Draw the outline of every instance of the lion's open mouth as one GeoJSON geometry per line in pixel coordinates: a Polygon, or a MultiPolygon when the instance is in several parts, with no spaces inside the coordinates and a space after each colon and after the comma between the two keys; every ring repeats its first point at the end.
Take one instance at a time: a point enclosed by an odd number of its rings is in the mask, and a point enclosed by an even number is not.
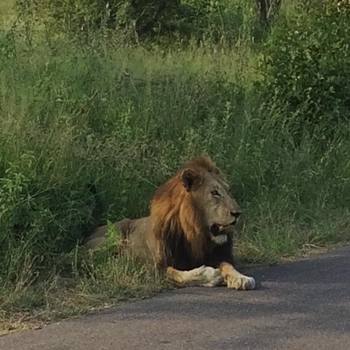
{"type": "Polygon", "coordinates": [[[226,230],[233,227],[235,225],[236,221],[236,220],[231,223],[227,225],[224,225],[214,224],[210,226],[210,232],[213,236],[217,236],[223,234],[225,230],[226,230]]]}

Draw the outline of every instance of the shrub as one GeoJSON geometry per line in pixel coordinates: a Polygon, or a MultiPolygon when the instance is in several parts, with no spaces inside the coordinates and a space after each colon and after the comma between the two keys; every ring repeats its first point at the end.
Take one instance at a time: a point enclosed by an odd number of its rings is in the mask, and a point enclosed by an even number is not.
{"type": "Polygon", "coordinates": [[[242,39],[249,41],[253,40],[258,33],[258,18],[256,8],[253,2],[249,2],[242,0],[226,0],[222,1],[202,0],[186,0],[182,2],[183,4],[183,9],[186,10],[183,22],[187,24],[188,34],[200,39],[215,42],[224,41],[232,43],[242,39]]]}
{"type": "Polygon", "coordinates": [[[129,33],[137,37],[148,36],[166,30],[173,17],[176,18],[177,13],[179,6],[179,1],[173,1],[169,4],[166,0],[157,1],[153,0],[81,0],[77,1],[71,0],[59,0],[55,1],[45,0],[39,1],[17,0],[17,5],[21,19],[25,21],[31,20],[34,18],[54,29],[63,32],[74,34],[80,33],[87,34],[102,28],[117,29],[122,33],[129,33]]]}
{"type": "Polygon", "coordinates": [[[299,138],[303,132],[316,133],[321,137],[329,138],[338,130],[341,123],[350,121],[350,96],[348,92],[350,88],[350,29],[349,25],[350,17],[349,5],[338,7],[335,2],[328,1],[315,3],[311,7],[299,6],[294,14],[279,21],[272,31],[271,35],[267,43],[262,64],[262,70],[264,77],[261,88],[264,92],[264,108],[278,111],[278,117],[276,121],[279,127],[285,125],[299,138]]]}
{"type": "Polygon", "coordinates": [[[183,39],[193,38],[218,42],[224,39],[232,42],[242,38],[249,39],[257,33],[258,16],[254,2],[247,2],[243,0],[227,0],[223,1],[201,0],[178,0],[172,1],[160,0],[81,0],[77,1],[69,0],[59,0],[55,1],[45,0],[37,1],[17,0],[17,5],[21,19],[27,24],[33,21],[39,21],[55,31],[84,35],[102,28],[114,29],[122,36],[135,41],[157,35],[179,36],[183,39]]]}

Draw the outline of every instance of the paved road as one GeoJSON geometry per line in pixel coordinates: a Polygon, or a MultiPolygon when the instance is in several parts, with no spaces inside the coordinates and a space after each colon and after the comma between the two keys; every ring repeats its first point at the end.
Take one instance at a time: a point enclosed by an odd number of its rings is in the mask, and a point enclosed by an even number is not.
{"type": "Polygon", "coordinates": [[[136,349],[140,350],[175,349],[303,349],[350,349],[350,246],[315,258],[279,266],[256,269],[253,274],[261,284],[260,290],[245,292],[232,291],[225,288],[189,288],[163,293],[153,298],[122,305],[116,309],[75,320],[66,321],[48,326],[41,330],[23,332],[0,338],[0,350],[121,350],[136,349]]]}

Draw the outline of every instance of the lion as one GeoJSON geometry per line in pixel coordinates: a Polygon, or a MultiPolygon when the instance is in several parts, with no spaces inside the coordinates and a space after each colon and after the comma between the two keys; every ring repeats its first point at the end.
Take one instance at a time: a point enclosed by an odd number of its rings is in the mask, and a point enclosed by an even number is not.
{"type": "MultiPolygon", "coordinates": [[[[127,250],[136,257],[156,265],[158,269],[165,272],[167,278],[176,284],[182,286],[216,286],[224,284],[229,288],[240,290],[255,289],[255,278],[243,275],[235,269],[233,255],[233,228],[241,214],[241,210],[235,199],[230,196],[229,187],[222,173],[210,158],[206,156],[201,156],[188,162],[171,178],[157,189],[150,203],[150,216],[138,219],[125,219],[114,224],[121,233],[127,250]]],[[[101,226],[87,240],[85,244],[88,248],[95,248],[104,242],[106,238],[107,226],[101,226]]]]}

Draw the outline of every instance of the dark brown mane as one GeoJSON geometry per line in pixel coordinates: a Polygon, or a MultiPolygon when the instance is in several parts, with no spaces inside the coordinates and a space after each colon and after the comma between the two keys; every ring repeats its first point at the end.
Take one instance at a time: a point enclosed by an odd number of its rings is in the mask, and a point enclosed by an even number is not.
{"type": "Polygon", "coordinates": [[[180,241],[187,246],[192,260],[198,262],[202,261],[207,250],[208,240],[205,234],[208,228],[204,227],[202,214],[199,208],[195,207],[191,194],[185,188],[182,181],[181,176],[184,169],[189,169],[203,176],[208,172],[219,175],[219,170],[209,158],[202,156],[194,159],[188,162],[169,180],[157,189],[151,202],[150,211],[152,232],[159,244],[160,254],[162,262],[169,263],[171,252],[167,251],[169,247],[165,247],[164,243],[170,240],[172,245],[177,245],[180,241]]]}

